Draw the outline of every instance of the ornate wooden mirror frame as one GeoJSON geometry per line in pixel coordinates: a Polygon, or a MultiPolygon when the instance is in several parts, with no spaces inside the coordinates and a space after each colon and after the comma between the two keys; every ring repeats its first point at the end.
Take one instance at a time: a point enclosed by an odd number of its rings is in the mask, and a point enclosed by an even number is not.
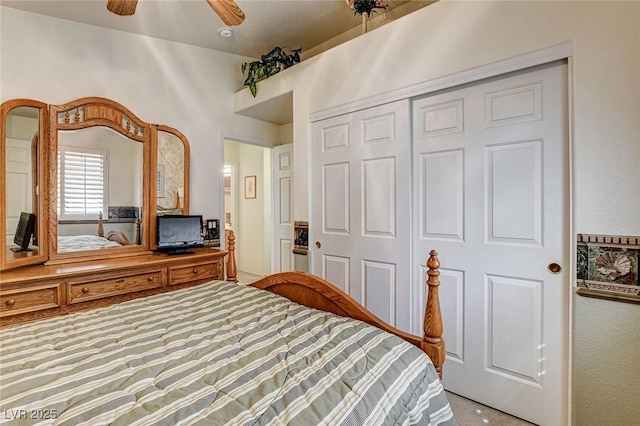
{"type": "MultiPolygon", "coordinates": [[[[151,125],[141,120],[124,106],[112,100],[90,96],[59,106],[53,105],[49,106],[48,191],[49,229],[49,263],[64,263],[95,258],[121,257],[144,253],[150,251],[150,175],[155,171],[151,161],[151,125]],[[75,251],[61,250],[58,233],[59,229],[58,222],[58,173],[59,137],[62,131],[76,131],[98,127],[111,129],[131,141],[142,144],[141,172],[142,184],[140,196],[142,203],[138,206],[134,206],[124,217],[130,218],[130,223],[139,218],[139,225],[134,233],[124,245],[113,244],[117,247],[97,248],[91,243],[81,250],[74,247],[75,251]]],[[[107,218],[112,215],[111,208],[107,207],[108,211],[100,213],[107,218]]],[[[102,229],[100,225],[96,229],[96,237],[101,233],[102,229]]],[[[105,244],[112,237],[104,238],[105,244]]]]}
{"type": "Polygon", "coordinates": [[[2,146],[0,150],[0,197],[2,204],[0,211],[0,233],[2,240],[0,244],[0,270],[41,263],[48,259],[47,246],[48,239],[47,228],[48,221],[45,201],[46,185],[46,179],[47,113],[47,104],[31,99],[15,99],[4,102],[0,107],[0,142],[2,146]],[[31,251],[12,252],[10,248],[11,241],[7,241],[8,236],[13,233],[15,229],[14,218],[11,217],[12,229],[8,229],[7,221],[10,215],[15,215],[17,211],[8,212],[8,197],[11,190],[17,188],[9,188],[8,169],[7,164],[13,160],[13,153],[8,147],[7,139],[14,136],[8,133],[10,116],[21,109],[37,112],[37,117],[28,117],[27,119],[37,125],[36,133],[23,136],[25,148],[29,150],[31,154],[17,153],[19,158],[29,170],[31,185],[31,194],[27,193],[19,194],[23,197],[21,209],[26,206],[30,205],[29,212],[36,215],[33,244],[30,245],[31,251]]]}
{"type": "MultiPolygon", "coordinates": [[[[149,124],[141,120],[127,108],[112,100],[96,97],[87,97],[62,105],[49,105],[39,101],[27,99],[15,99],[4,102],[0,109],[0,144],[0,197],[2,204],[0,211],[0,230],[2,237],[0,244],[0,271],[33,264],[56,264],[102,258],[123,257],[147,253],[155,247],[156,214],[189,214],[190,160],[190,149],[188,140],[181,132],[169,126],[149,124]],[[58,169],[59,131],[71,133],[93,128],[106,128],[105,132],[114,133],[142,145],[141,178],[141,197],[139,218],[131,245],[105,249],[86,250],[71,252],[60,252],[58,245],[58,169]],[[11,233],[7,224],[7,197],[10,192],[7,174],[7,137],[7,130],[14,115],[20,115],[28,108],[31,129],[37,124],[37,133],[27,138],[26,131],[21,131],[26,152],[30,141],[32,176],[28,179],[33,180],[31,202],[22,203],[36,214],[37,221],[34,237],[33,251],[15,254],[9,249],[11,244],[7,240],[11,233]],[[168,182],[163,202],[158,203],[158,179],[160,167],[168,182]],[[167,156],[165,150],[174,153],[167,156]]],[[[101,236],[102,221],[95,225],[90,225],[92,234],[101,236]]],[[[113,225],[109,220],[110,211],[104,211],[103,215],[105,222],[105,231],[113,225]]]]}

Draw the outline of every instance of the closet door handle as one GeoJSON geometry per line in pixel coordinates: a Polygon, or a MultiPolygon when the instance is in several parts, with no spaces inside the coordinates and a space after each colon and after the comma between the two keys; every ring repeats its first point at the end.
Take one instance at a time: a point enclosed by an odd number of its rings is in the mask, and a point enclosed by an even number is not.
{"type": "Polygon", "coordinates": [[[557,263],[553,262],[554,263],[550,263],[547,268],[549,272],[550,272],[553,274],[558,274],[562,271],[562,267],[557,263]]]}
{"type": "Polygon", "coordinates": [[[315,244],[315,246],[319,249],[321,248],[321,244],[318,240],[315,244]]]}

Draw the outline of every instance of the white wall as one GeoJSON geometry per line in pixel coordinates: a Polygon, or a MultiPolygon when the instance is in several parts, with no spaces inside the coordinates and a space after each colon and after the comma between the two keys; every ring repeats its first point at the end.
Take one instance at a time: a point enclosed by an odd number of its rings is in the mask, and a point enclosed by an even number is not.
{"type": "MultiPolygon", "coordinates": [[[[308,206],[309,114],[376,95],[429,81],[565,42],[574,43],[571,61],[573,210],[571,219],[576,233],[640,235],[640,2],[574,2],[480,1],[468,2],[443,0],[292,67],[261,83],[255,100],[246,89],[235,95],[235,110],[242,110],[255,103],[294,91],[294,216],[296,220],[309,220],[308,206]]],[[[640,335],[638,306],[575,296],[573,300],[573,424],[580,425],[626,424],[640,418],[640,394],[637,390],[640,382],[640,335]]]]}
{"type": "Polygon", "coordinates": [[[265,193],[265,163],[264,156],[268,148],[243,143],[238,145],[239,162],[237,167],[239,182],[237,196],[238,197],[237,226],[235,226],[238,251],[238,270],[260,275],[265,275],[268,271],[265,265],[268,252],[264,249],[267,243],[265,222],[270,216],[265,214],[270,204],[270,194],[265,193]],[[248,199],[244,198],[245,180],[247,176],[256,176],[256,199],[248,199]]]}
{"type": "Polygon", "coordinates": [[[35,134],[38,130],[38,120],[34,118],[30,118],[13,115],[8,115],[6,122],[6,137],[26,141],[30,144],[35,134]]]}
{"type": "Polygon", "coordinates": [[[208,217],[219,217],[219,187],[222,174],[218,169],[219,159],[219,135],[224,132],[244,135],[277,144],[280,138],[280,126],[233,114],[232,107],[233,94],[243,86],[240,65],[246,58],[215,51],[43,16],[0,6],[0,102],[15,98],[32,98],[51,104],[62,104],[81,97],[100,96],[112,99],[124,105],[144,121],[171,126],[181,131],[188,138],[191,148],[191,171],[190,212],[208,217]]]}

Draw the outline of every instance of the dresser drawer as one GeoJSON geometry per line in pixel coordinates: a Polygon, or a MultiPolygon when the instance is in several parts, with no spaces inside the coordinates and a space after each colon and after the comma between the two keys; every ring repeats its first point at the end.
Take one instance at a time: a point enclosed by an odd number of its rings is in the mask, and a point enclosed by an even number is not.
{"type": "Polygon", "coordinates": [[[3,317],[25,313],[59,307],[62,303],[62,283],[51,283],[22,289],[4,290],[0,292],[0,317],[3,317]]]}
{"type": "Polygon", "coordinates": [[[124,276],[118,276],[108,279],[91,281],[75,282],[69,282],[69,303],[77,303],[122,294],[130,293],[160,287],[163,285],[163,277],[162,270],[156,270],[147,272],[124,276]]]}
{"type": "Polygon", "coordinates": [[[219,275],[219,266],[218,262],[210,262],[206,263],[198,264],[182,267],[169,267],[169,284],[172,285],[198,281],[211,280],[218,279],[219,275]]]}

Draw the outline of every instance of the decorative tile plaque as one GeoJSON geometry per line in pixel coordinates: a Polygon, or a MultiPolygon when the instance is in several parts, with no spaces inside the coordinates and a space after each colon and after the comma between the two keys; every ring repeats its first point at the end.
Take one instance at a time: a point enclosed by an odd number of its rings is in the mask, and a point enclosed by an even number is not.
{"type": "Polygon", "coordinates": [[[307,221],[294,221],[294,248],[293,252],[296,254],[308,255],[308,231],[309,225],[307,221]]]}
{"type": "Polygon", "coordinates": [[[578,294],[587,296],[611,299],[640,303],[640,237],[632,237],[577,234],[577,278],[578,294]]]}

